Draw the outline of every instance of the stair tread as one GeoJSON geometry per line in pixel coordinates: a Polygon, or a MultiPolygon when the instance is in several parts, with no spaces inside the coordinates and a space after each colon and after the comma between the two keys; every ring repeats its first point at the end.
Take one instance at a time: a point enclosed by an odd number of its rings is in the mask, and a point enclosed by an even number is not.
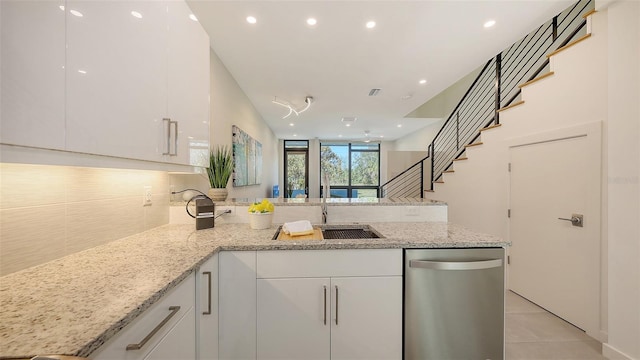
{"type": "Polygon", "coordinates": [[[474,143],[465,145],[465,149],[467,147],[472,147],[482,145],[484,144],[481,142],[476,142],[478,143],[474,143]]]}
{"type": "Polygon", "coordinates": [[[480,129],[480,132],[486,131],[492,129],[497,128],[503,125],[501,124],[497,124],[493,125],[480,129]]]}
{"type": "Polygon", "coordinates": [[[463,158],[459,158],[452,160],[455,161],[459,161],[468,160],[468,158],[466,157],[461,157],[463,158]]]}
{"type": "Polygon", "coordinates": [[[454,170],[445,170],[447,171],[443,171],[443,173],[453,173],[456,171],[454,170]]]}
{"type": "Polygon", "coordinates": [[[522,100],[502,108],[497,111],[500,112],[501,112],[515,107],[520,105],[524,104],[524,101],[522,100]]]}
{"type": "Polygon", "coordinates": [[[557,49],[546,56],[549,58],[583,41],[589,38],[592,35],[589,33],[580,38],[562,47],[557,49]]]}
{"type": "Polygon", "coordinates": [[[428,190],[424,190],[424,192],[431,192],[432,193],[436,191],[432,190],[426,189],[428,190]]]}
{"type": "Polygon", "coordinates": [[[438,181],[434,181],[433,183],[437,183],[441,184],[445,182],[442,180],[436,180],[438,181]]]}
{"type": "Polygon", "coordinates": [[[537,77],[531,80],[517,86],[521,89],[536,82],[548,77],[554,75],[554,73],[555,72],[551,71],[547,73],[537,77]]]}
{"type": "Polygon", "coordinates": [[[597,12],[597,10],[595,9],[593,9],[588,12],[582,15],[582,18],[585,19],[591,15],[597,12]]]}

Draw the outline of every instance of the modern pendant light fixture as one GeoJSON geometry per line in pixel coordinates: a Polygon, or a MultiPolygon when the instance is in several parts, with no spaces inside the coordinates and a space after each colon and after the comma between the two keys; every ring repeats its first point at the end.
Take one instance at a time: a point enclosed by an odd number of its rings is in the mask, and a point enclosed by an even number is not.
{"type": "Polygon", "coordinates": [[[313,101],[313,97],[311,96],[306,96],[305,99],[305,106],[301,109],[294,107],[294,105],[287,101],[283,100],[279,100],[275,96],[273,101],[272,99],[272,103],[279,105],[288,109],[290,111],[281,119],[285,119],[288,118],[291,114],[295,113],[296,116],[298,116],[309,109],[313,101]]]}

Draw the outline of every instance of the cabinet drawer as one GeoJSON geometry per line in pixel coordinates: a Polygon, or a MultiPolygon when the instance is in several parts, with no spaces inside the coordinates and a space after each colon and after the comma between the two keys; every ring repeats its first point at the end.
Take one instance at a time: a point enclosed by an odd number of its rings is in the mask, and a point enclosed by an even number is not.
{"type": "Polygon", "coordinates": [[[402,249],[358,249],[354,250],[304,250],[282,251],[257,251],[257,278],[319,277],[366,276],[385,276],[402,275],[402,249]]]}
{"type": "MultiPolygon", "coordinates": [[[[128,360],[143,359],[187,313],[193,316],[194,312],[190,311],[195,302],[195,275],[191,275],[168,292],[159,300],[91,355],[91,359],[98,360],[128,360]],[[140,350],[127,350],[128,344],[138,344],[164,320],[173,314],[158,330],[140,350]],[[171,311],[169,307],[180,307],[171,311]]],[[[193,345],[195,349],[195,338],[193,345]]]]}

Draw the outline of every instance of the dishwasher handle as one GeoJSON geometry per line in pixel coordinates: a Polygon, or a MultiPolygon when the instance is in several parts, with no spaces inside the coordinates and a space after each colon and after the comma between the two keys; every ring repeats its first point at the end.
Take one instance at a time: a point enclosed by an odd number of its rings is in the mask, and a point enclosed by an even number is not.
{"type": "Polygon", "coordinates": [[[409,267],[414,268],[419,268],[437,270],[477,270],[494,268],[503,266],[503,259],[491,259],[490,260],[470,261],[457,261],[453,262],[449,261],[417,260],[409,260],[409,267]]]}

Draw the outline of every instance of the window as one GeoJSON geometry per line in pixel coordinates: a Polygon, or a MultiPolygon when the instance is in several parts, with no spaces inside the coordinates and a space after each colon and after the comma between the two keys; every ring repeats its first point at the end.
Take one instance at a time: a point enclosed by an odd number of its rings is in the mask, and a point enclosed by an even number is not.
{"type": "Polygon", "coordinates": [[[308,195],[308,149],[309,145],[307,141],[284,140],[284,178],[285,182],[284,197],[291,198],[302,196],[305,197],[308,195]]]}
{"type": "MultiPolygon", "coordinates": [[[[331,191],[330,197],[343,198],[378,198],[378,193],[380,172],[379,167],[380,151],[379,144],[374,144],[364,143],[360,144],[342,143],[321,143],[320,161],[321,165],[321,170],[320,179],[322,179],[325,172],[329,175],[331,191]]],[[[320,181],[321,187],[322,193],[322,181],[320,181]]]]}

